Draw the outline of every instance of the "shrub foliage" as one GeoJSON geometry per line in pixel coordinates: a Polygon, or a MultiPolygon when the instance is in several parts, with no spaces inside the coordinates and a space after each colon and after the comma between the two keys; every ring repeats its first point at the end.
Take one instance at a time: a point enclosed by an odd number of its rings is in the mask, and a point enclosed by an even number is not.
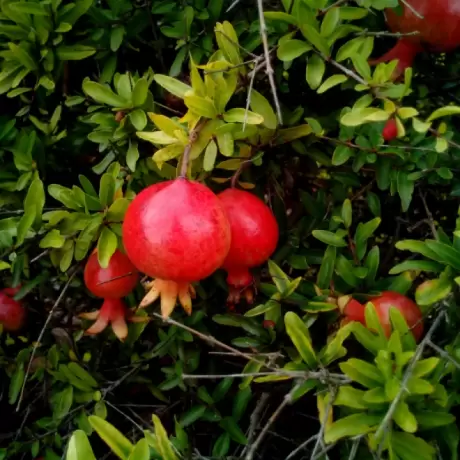
{"type": "MultiPolygon", "coordinates": [[[[398,81],[391,78],[397,62],[370,66],[368,60],[386,51],[396,38],[387,31],[382,10],[403,7],[404,0],[282,0],[278,2],[210,0],[0,0],[0,266],[3,286],[20,288],[15,295],[27,308],[28,324],[18,333],[4,331],[0,336],[0,413],[0,459],[90,460],[108,455],[125,460],[200,458],[322,458],[457,459],[460,435],[455,418],[459,401],[458,307],[460,276],[460,223],[457,200],[460,195],[458,116],[458,61],[455,53],[420,56],[398,81]],[[78,315],[101,305],[84,289],[82,267],[95,247],[103,267],[121,244],[121,224],[131,199],[146,186],[178,176],[184,151],[190,154],[188,175],[218,192],[233,184],[265,198],[276,215],[281,231],[278,249],[266,266],[257,269],[255,305],[226,306],[224,275],[219,272],[199,284],[191,317],[179,311],[164,321],[154,307],[136,313],[143,320],[129,325],[128,339],[122,344],[109,329],[94,338],[83,335],[87,324],[78,315]],[[425,337],[417,345],[401,313],[391,310],[392,335],[386,337],[372,303],[365,307],[366,324],[342,321],[341,302],[351,294],[365,303],[366,295],[389,289],[413,297],[424,313],[425,337]],[[396,122],[397,137],[386,142],[381,132],[390,118],[396,122]]],[[[144,294],[141,285],[126,300],[135,307],[144,294]]]]}

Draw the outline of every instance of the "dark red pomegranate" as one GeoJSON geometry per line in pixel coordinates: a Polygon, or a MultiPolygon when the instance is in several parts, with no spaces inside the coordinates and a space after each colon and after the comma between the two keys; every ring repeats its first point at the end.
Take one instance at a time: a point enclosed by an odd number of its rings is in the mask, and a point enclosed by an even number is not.
{"type": "Polygon", "coordinates": [[[150,186],[138,194],[128,208],[123,225],[123,242],[130,259],[140,271],[156,279],[146,285],[149,291],[140,304],[141,309],[161,297],[161,312],[164,317],[168,317],[172,312],[178,298],[186,313],[191,314],[191,303],[194,292],[191,283],[207,277],[222,265],[230,246],[230,225],[220,202],[212,191],[200,183],[183,178],[179,178],[150,186]]]}
{"type": "Polygon", "coordinates": [[[251,193],[233,188],[229,188],[218,195],[230,223],[231,233],[231,243],[229,252],[222,266],[228,272],[227,281],[230,287],[229,303],[238,302],[241,292],[253,283],[253,278],[249,269],[262,264],[272,255],[278,243],[279,231],[277,222],[270,208],[260,199],[251,193]]]}
{"type": "Polygon", "coordinates": [[[85,267],[84,278],[86,286],[95,296],[104,298],[104,302],[100,310],[88,313],[84,313],[80,315],[83,318],[96,321],[85,333],[89,335],[94,335],[100,333],[110,324],[116,336],[122,341],[127,337],[128,331],[126,320],[133,321],[132,313],[130,312],[121,298],[129,294],[135,287],[139,278],[138,272],[127,256],[117,249],[110,260],[107,268],[101,267],[98,260],[97,251],[93,251],[89,258],[85,267]]]}
{"type": "Polygon", "coordinates": [[[19,288],[5,288],[0,291],[0,324],[2,324],[4,331],[13,332],[20,330],[24,325],[26,318],[26,311],[20,302],[15,300],[13,298],[19,290],[19,288]]]}
{"type": "Polygon", "coordinates": [[[397,124],[395,119],[389,119],[386,123],[382,131],[382,135],[385,141],[388,142],[392,140],[397,137],[398,133],[397,124]]]}
{"type": "Polygon", "coordinates": [[[416,54],[424,49],[435,52],[444,52],[452,50],[460,45],[460,0],[409,0],[411,7],[424,18],[419,17],[409,8],[401,3],[403,14],[399,17],[392,8],[385,11],[386,18],[389,28],[394,32],[405,34],[419,32],[418,34],[401,38],[393,48],[383,56],[371,63],[387,62],[397,59],[399,60],[398,66],[393,76],[397,77],[402,74],[407,67],[411,67],[416,54]]]}
{"type": "MultiPolygon", "coordinates": [[[[420,340],[423,334],[423,318],[422,313],[417,305],[409,298],[399,293],[392,291],[384,291],[381,295],[370,299],[375,308],[381,324],[386,336],[389,337],[391,334],[391,324],[389,311],[391,307],[397,308],[401,312],[413,334],[417,342],[420,340]]],[[[345,306],[344,313],[347,319],[360,322],[365,325],[364,305],[353,299],[345,306]]]]}

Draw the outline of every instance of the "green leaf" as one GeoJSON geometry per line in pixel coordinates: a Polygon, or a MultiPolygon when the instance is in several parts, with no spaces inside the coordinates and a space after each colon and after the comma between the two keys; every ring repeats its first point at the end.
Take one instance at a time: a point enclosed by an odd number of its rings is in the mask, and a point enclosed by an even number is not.
{"type": "Polygon", "coordinates": [[[425,429],[431,429],[442,426],[448,425],[455,422],[455,416],[449,413],[442,412],[428,411],[426,410],[422,412],[418,412],[414,413],[415,417],[420,428],[425,429]]]}
{"type": "Polygon", "coordinates": [[[332,164],[335,166],[339,166],[347,162],[349,158],[353,155],[353,149],[345,145],[338,145],[335,149],[332,158],[332,164]]]}
{"type": "MultiPolygon", "coordinates": [[[[348,77],[344,75],[333,75],[324,81],[318,89],[316,93],[321,94],[334,87],[338,85],[343,83],[348,80],[348,77]]],[[[342,124],[347,124],[343,122],[343,119],[341,120],[342,124]]]]}
{"type": "Polygon", "coordinates": [[[443,277],[442,278],[429,280],[426,281],[417,287],[415,295],[416,303],[420,306],[429,306],[441,301],[449,295],[452,290],[453,286],[452,281],[447,278],[443,277]]]}
{"type": "Polygon", "coordinates": [[[85,45],[80,45],[76,44],[71,46],[66,46],[62,45],[56,48],[56,53],[58,57],[61,61],[67,61],[80,60],[84,59],[93,55],[97,52],[97,49],[93,47],[85,45]]]}
{"type": "Polygon", "coordinates": [[[321,289],[328,289],[331,281],[334,271],[336,259],[336,246],[328,246],[325,252],[322,260],[320,269],[318,273],[317,284],[321,289]]]}
{"type": "Polygon", "coordinates": [[[389,274],[392,275],[396,275],[408,270],[418,271],[431,272],[439,273],[444,268],[443,265],[433,261],[421,260],[408,260],[396,265],[390,269],[389,274]]]}
{"type": "Polygon", "coordinates": [[[184,97],[187,92],[192,91],[192,88],[188,85],[174,78],[170,77],[166,75],[158,74],[154,74],[154,81],[164,88],[169,92],[174,95],[184,100],[184,97]]]}
{"type": "Polygon", "coordinates": [[[159,449],[158,449],[161,456],[162,460],[177,460],[177,457],[172,447],[167,434],[158,416],[152,414],[152,418],[154,425],[155,429],[155,433],[159,449]]]}
{"type": "Polygon", "coordinates": [[[192,424],[203,416],[207,409],[208,408],[204,405],[195,405],[183,414],[179,422],[181,426],[185,428],[186,427],[192,424]]]}
{"type": "Polygon", "coordinates": [[[147,123],[147,117],[144,111],[140,109],[137,109],[129,113],[129,118],[135,129],[140,131],[144,129],[146,127],[147,123]]]}
{"type": "Polygon", "coordinates": [[[97,416],[91,415],[88,420],[92,427],[106,444],[107,444],[115,455],[122,460],[128,460],[134,446],[132,444],[127,438],[112,425],[108,422],[97,416]]]}
{"type": "Polygon", "coordinates": [[[352,408],[357,409],[366,409],[369,407],[361,401],[363,401],[366,391],[356,389],[350,386],[341,386],[334,401],[334,405],[343,406],[352,408]]]}
{"type": "Polygon", "coordinates": [[[315,54],[309,57],[307,64],[306,71],[306,80],[310,87],[315,90],[319,87],[322,81],[325,71],[325,63],[323,59],[319,56],[315,54]]]}
{"type": "Polygon", "coordinates": [[[424,440],[409,433],[399,432],[393,429],[391,436],[392,447],[395,455],[402,460],[411,460],[415,459],[420,460],[432,460],[435,456],[436,451],[434,447],[424,440]]]}
{"type": "Polygon", "coordinates": [[[114,27],[111,31],[110,38],[110,47],[111,51],[116,52],[117,52],[121,45],[122,44],[125,33],[125,27],[121,25],[121,26],[114,27]]]}
{"type": "Polygon", "coordinates": [[[400,401],[397,406],[393,414],[393,418],[397,425],[403,430],[407,432],[413,433],[417,431],[417,421],[415,417],[410,410],[406,402],[400,401]]]}
{"type": "Polygon", "coordinates": [[[112,204],[115,193],[115,189],[116,185],[115,180],[112,174],[106,173],[102,175],[100,182],[99,197],[101,205],[104,208],[112,204]]]}
{"type": "Polygon", "coordinates": [[[228,432],[224,432],[219,436],[214,444],[212,451],[212,456],[216,458],[224,458],[227,454],[229,452],[231,439],[229,434],[228,432]]]}
{"type": "Polygon", "coordinates": [[[184,101],[187,107],[191,110],[198,115],[203,117],[212,119],[217,116],[217,112],[216,108],[211,100],[207,98],[194,95],[195,94],[189,94],[184,96],[184,101]]]}
{"type": "Polygon", "coordinates": [[[150,460],[150,450],[149,445],[147,439],[144,438],[139,440],[134,447],[134,448],[128,459],[129,460],[150,460]]]}
{"type": "Polygon", "coordinates": [[[59,230],[55,229],[52,229],[40,242],[39,246],[42,248],[60,248],[64,245],[65,241],[65,238],[61,235],[59,230]]]}
{"type": "Polygon", "coordinates": [[[246,445],[248,441],[246,437],[236,421],[233,417],[224,417],[218,424],[230,435],[231,439],[240,444],[246,445]]]}
{"type": "Polygon", "coordinates": [[[322,53],[326,56],[329,56],[330,53],[328,44],[326,40],[308,23],[305,22],[299,25],[302,33],[307,40],[322,53]]]}
{"type": "Polygon", "coordinates": [[[451,246],[447,244],[432,240],[426,240],[425,243],[426,247],[435,254],[437,258],[444,262],[448,264],[457,270],[460,270],[460,251],[451,246]]]}
{"type": "Polygon", "coordinates": [[[285,22],[289,24],[297,26],[298,22],[296,18],[290,14],[284,12],[276,11],[266,11],[268,12],[264,12],[264,17],[268,20],[285,22]]]}
{"type": "Polygon", "coordinates": [[[320,33],[322,37],[328,37],[333,34],[337,27],[340,21],[340,8],[330,8],[325,15],[323,20],[321,24],[320,33]]]}
{"type": "Polygon", "coordinates": [[[282,61],[291,61],[295,59],[308,51],[312,50],[312,46],[304,40],[293,39],[282,42],[277,50],[277,57],[282,61]]]}
{"type": "Polygon", "coordinates": [[[217,156],[217,146],[214,140],[211,140],[207,146],[205,152],[203,160],[203,168],[204,170],[209,172],[213,170],[217,156]]]}
{"type": "Polygon", "coordinates": [[[251,95],[250,106],[252,110],[263,117],[263,126],[269,129],[276,129],[278,124],[278,120],[276,115],[269,101],[262,94],[257,91],[253,89],[251,95]]]}
{"type": "Polygon", "coordinates": [[[356,246],[356,250],[358,259],[362,260],[366,252],[368,239],[372,236],[375,231],[379,226],[381,222],[380,218],[377,217],[363,224],[362,222],[359,223],[355,233],[354,239],[356,246]]]}
{"type": "Polygon", "coordinates": [[[136,164],[139,158],[139,153],[138,146],[137,142],[133,142],[130,140],[126,158],[126,162],[128,166],[131,171],[135,171],[136,169],[136,164]]]}
{"type": "Polygon", "coordinates": [[[329,427],[325,431],[324,439],[327,444],[333,443],[343,438],[363,435],[373,430],[373,427],[377,425],[381,422],[381,416],[377,415],[368,415],[361,413],[360,413],[347,416],[336,421],[329,427]]]}
{"type": "Polygon", "coordinates": [[[390,114],[387,112],[385,110],[371,107],[367,107],[365,108],[356,108],[342,116],[340,122],[345,126],[353,127],[361,125],[368,122],[372,122],[385,121],[389,118],[390,114]]]}
{"type": "Polygon", "coordinates": [[[64,388],[64,389],[57,393],[54,393],[51,398],[51,403],[53,410],[53,419],[60,420],[66,416],[69,412],[73,402],[73,387],[69,385],[64,388]]]}
{"type": "Polygon", "coordinates": [[[314,237],[322,242],[331,246],[340,247],[346,247],[347,245],[343,238],[332,232],[324,230],[315,230],[311,233],[314,237]]]}
{"type": "Polygon", "coordinates": [[[259,124],[263,124],[264,118],[260,114],[248,111],[242,108],[235,108],[227,111],[223,114],[223,119],[228,123],[236,123],[259,124]]]}
{"type": "Polygon", "coordinates": [[[98,259],[99,263],[102,268],[107,268],[109,264],[110,260],[112,256],[115,252],[117,248],[118,241],[117,237],[108,227],[104,227],[99,238],[97,246],[97,251],[98,259]]]}
{"type": "Polygon", "coordinates": [[[14,54],[16,60],[20,62],[24,67],[30,71],[35,71],[38,67],[38,65],[33,58],[29,53],[29,52],[22,47],[10,42],[8,45],[10,49],[14,54]]]}
{"type": "Polygon", "coordinates": [[[66,460],[97,460],[94,454],[87,436],[83,430],[77,430],[73,432],[67,447],[66,460]]]}
{"type": "Polygon", "coordinates": [[[317,366],[317,360],[315,352],[312,345],[308,328],[298,315],[293,312],[286,312],[284,319],[287,333],[303,360],[311,370],[317,366]]]}
{"type": "Polygon", "coordinates": [[[277,288],[279,293],[284,293],[288,288],[291,281],[287,275],[283,271],[274,261],[270,260],[269,259],[268,264],[269,272],[272,279],[277,288]]]}
{"type": "Polygon", "coordinates": [[[45,8],[41,4],[32,2],[9,2],[8,7],[17,12],[22,13],[29,14],[37,16],[46,16],[49,14],[45,8]]]}
{"type": "Polygon", "coordinates": [[[441,117],[460,114],[460,107],[456,106],[447,106],[435,110],[427,119],[426,121],[429,122],[441,117]]]}
{"type": "Polygon", "coordinates": [[[134,107],[138,107],[142,106],[145,102],[147,98],[148,94],[149,85],[146,79],[144,78],[140,78],[136,83],[133,89],[132,94],[132,99],[133,105],[134,107]]]}
{"type": "Polygon", "coordinates": [[[23,363],[18,363],[15,371],[11,377],[9,384],[8,397],[8,401],[10,405],[15,404],[19,396],[22,387],[24,382],[25,374],[24,367],[23,363]]]}
{"type": "Polygon", "coordinates": [[[346,228],[350,227],[352,223],[352,205],[350,200],[346,199],[343,203],[342,207],[342,211],[341,213],[342,219],[346,228]]]}
{"type": "Polygon", "coordinates": [[[408,178],[409,174],[404,171],[399,171],[397,178],[397,190],[401,200],[402,209],[404,212],[408,210],[411,202],[415,184],[414,182],[408,178]]]}
{"type": "Polygon", "coordinates": [[[123,108],[129,106],[128,101],[116,94],[107,86],[89,80],[85,80],[82,87],[84,92],[98,103],[110,105],[110,106],[123,108]]]}
{"type": "Polygon", "coordinates": [[[377,367],[363,360],[352,358],[345,362],[339,364],[340,370],[354,381],[368,388],[373,388],[381,386],[384,381],[383,376],[377,367]]]}
{"type": "Polygon", "coordinates": [[[123,198],[117,198],[108,209],[107,217],[108,221],[113,222],[122,222],[127,209],[130,203],[129,199],[123,198]]]}

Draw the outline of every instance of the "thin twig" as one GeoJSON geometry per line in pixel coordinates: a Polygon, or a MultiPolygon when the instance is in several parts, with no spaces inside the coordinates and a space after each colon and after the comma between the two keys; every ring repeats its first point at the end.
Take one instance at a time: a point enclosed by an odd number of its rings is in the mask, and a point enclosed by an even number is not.
{"type": "Polygon", "coordinates": [[[144,433],[144,428],[143,428],[134,420],[129,416],[119,409],[113,404],[106,400],[105,402],[108,406],[112,408],[116,411],[122,415],[129,421],[142,433],[144,433]]]}
{"type": "Polygon", "coordinates": [[[286,460],[290,460],[298,453],[302,450],[306,448],[308,445],[309,444],[314,441],[318,438],[318,434],[315,434],[309,438],[297,447],[292,451],[289,454],[286,458],[286,460]]]}
{"type": "Polygon", "coordinates": [[[282,402],[270,417],[266,424],[259,434],[259,435],[254,442],[250,447],[245,457],[245,460],[252,460],[257,449],[267,433],[270,428],[277,419],[286,406],[292,403],[292,396],[303,383],[303,381],[298,383],[293,387],[289,393],[285,395],[282,402]]]}
{"type": "Polygon", "coordinates": [[[419,190],[419,194],[423,204],[425,211],[427,215],[429,225],[434,238],[438,241],[438,235],[434,222],[432,214],[427,205],[425,197],[420,189],[419,190]]]}
{"type": "Polygon", "coordinates": [[[263,5],[263,0],[257,0],[257,4],[259,16],[260,28],[260,32],[262,40],[265,58],[266,73],[268,77],[274,101],[279,122],[281,126],[283,123],[281,109],[277,94],[276,85],[274,78],[274,71],[271,65],[269,48],[267,34],[267,29],[264,16],[263,5]]]}
{"type": "Polygon", "coordinates": [[[190,155],[191,150],[194,143],[197,140],[199,132],[202,126],[203,125],[199,122],[194,128],[190,130],[188,142],[183,152],[180,173],[179,177],[184,178],[188,177],[187,176],[189,163],[190,155]]]}
{"type": "Polygon", "coordinates": [[[30,371],[32,363],[35,357],[36,352],[41,342],[44,335],[46,329],[51,319],[54,312],[62,300],[73,279],[78,272],[80,267],[78,266],[74,271],[69,277],[60,294],[56,300],[50,311],[37,339],[33,347],[22,385],[18,401],[16,408],[16,412],[20,411],[20,407],[24,396],[24,392],[27,381],[30,371]]]}
{"type": "MultiPolygon", "coordinates": [[[[182,374],[182,379],[213,379],[236,378],[254,377],[273,376],[271,375],[287,376],[293,378],[300,378],[324,381],[326,378],[328,382],[349,383],[350,379],[342,374],[333,374],[326,371],[311,372],[305,371],[287,371],[283,369],[277,369],[271,372],[238,373],[228,374],[182,374]]],[[[264,363],[265,367],[268,367],[268,363],[264,363]]]]}
{"type": "Polygon", "coordinates": [[[424,19],[424,16],[415,9],[408,1],[409,0],[401,0],[401,4],[402,3],[417,17],[421,19],[424,19]]]}
{"type": "Polygon", "coordinates": [[[314,458],[320,446],[324,448],[324,434],[326,427],[330,411],[331,411],[336,395],[337,389],[333,388],[330,392],[330,398],[324,414],[323,420],[321,420],[321,425],[315,445],[313,449],[311,457],[314,458]]]}
{"type": "Polygon", "coordinates": [[[460,370],[460,363],[447,352],[434,343],[430,340],[427,344],[443,358],[453,364],[456,368],[460,370]]]}
{"type": "MultiPolygon", "coordinates": [[[[431,340],[433,334],[444,318],[446,312],[442,311],[433,323],[425,336],[418,346],[413,357],[406,370],[403,378],[401,382],[401,387],[398,393],[392,402],[385,416],[379,426],[375,434],[375,439],[380,439],[383,433],[389,425],[393,417],[395,411],[403,395],[403,393],[407,391],[407,384],[412,375],[415,366],[421,357],[425,348],[431,340]]],[[[380,440],[380,444],[382,444],[382,440],[380,440]]]]}

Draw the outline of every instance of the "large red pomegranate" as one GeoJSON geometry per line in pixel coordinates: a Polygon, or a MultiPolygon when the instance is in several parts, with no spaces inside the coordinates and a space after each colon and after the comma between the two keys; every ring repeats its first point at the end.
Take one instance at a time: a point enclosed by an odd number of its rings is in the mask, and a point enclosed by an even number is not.
{"type": "Polygon", "coordinates": [[[102,307],[98,310],[88,313],[84,313],[80,315],[83,318],[96,321],[85,333],[93,336],[103,331],[110,323],[115,334],[122,341],[127,337],[128,331],[126,320],[135,320],[125,304],[121,298],[127,295],[133,290],[137,283],[139,278],[139,273],[127,256],[117,249],[110,260],[107,268],[100,267],[96,250],[90,256],[85,267],[84,274],[85,283],[88,289],[96,296],[104,299],[102,307]]]}
{"type": "MultiPolygon", "coordinates": [[[[418,306],[409,298],[399,293],[392,291],[384,291],[378,296],[370,299],[375,308],[381,324],[386,336],[389,337],[391,333],[390,308],[393,307],[397,309],[401,312],[413,334],[416,341],[419,341],[423,334],[423,316],[418,306]]],[[[366,326],[364,310],[366,308],[354,299],[353,299],[345,306],[344,313],[347,319],[360,322],[366,326]]]]}
{"type": "Polygon", "coordinates": [[[218,195],[230,223],[231,233],[231,243],[229,252],[222,266],[228,273],[227,282],[230,287],[229,303],[237,303],[241,292],[252,283],[253,279],[249,269],[262,264],[272,255],[278,243],[279,231],[277,222],[270,208],[260,199],[251,193],[233,188],[229,188],[218,195]]]}
{"type": "Polygon", "coordinates": [[[155,280],[147,284],[149,291],[140,304],[141,308],[152,303],[161,296],[161,312],[164,317],[168,317],[172,312],[178,298],[186,313],[191,314],[191,299],[194,293],[191,283],[207,277],[222,265],[230,246],[230,225],[220,202],[212,191],[200,183],[183,178],[180,178],[149,186],[138,194],[128,207],[123,225],[123,242],[129,257],[137,268],[155,280]]]}
{"type": "Polygon", "coordinates": [[[386,19],[389,27],[393,32],[405,34],[418,32],[418,34],[401,38],[393,48],[383,56],[371,63],[387,62],[397,59],[399,60],[398,66],[393,76],[395,78],[402,74],[407,67],[411,67],[416,54],[425,48],[430,51],[439,52],[446,52],[460,46],[460,0],[409,0],[410,6],[424,18],[419,17],[409,8],[405,5],[401,5],[403,12],[400,16],[392,9],[385,10],[386,19]]]}
{"type": "Polygon", "coordinates": [[[20,330],[24,324],[26,319],[26,311],[19,301],[14,300],[14,296],[18,292],[19,288],[6,288],[0,291],[0,324],[3,324],[3,329],[9,332],[12,332],[20,330]]]}

